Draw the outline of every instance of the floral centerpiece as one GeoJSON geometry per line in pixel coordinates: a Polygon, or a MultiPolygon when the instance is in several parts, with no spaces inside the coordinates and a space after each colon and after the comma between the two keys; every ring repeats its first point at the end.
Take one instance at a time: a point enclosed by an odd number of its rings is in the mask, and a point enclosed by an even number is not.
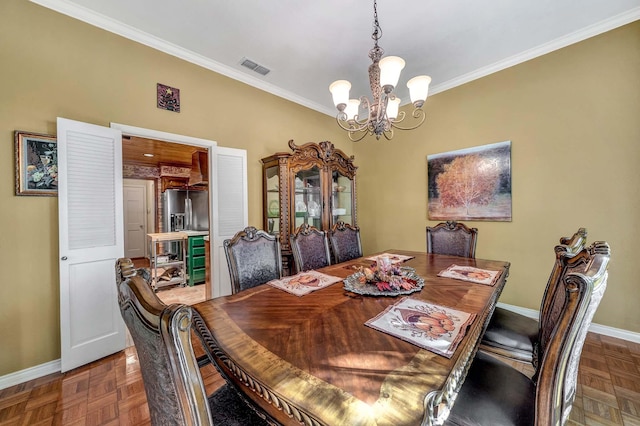
{"type": "Polygon", "coordinates": [[[410,267],[393,265],[388,257],[379,257],[376,261],[371,263],[370,267],[358,267],[358,271],[345,279],[345,289],[359,294],[376,295],[395,295],[412,293],[421,289],[424,284],[424,280],[416,274],[414,269],[410,267]]]}

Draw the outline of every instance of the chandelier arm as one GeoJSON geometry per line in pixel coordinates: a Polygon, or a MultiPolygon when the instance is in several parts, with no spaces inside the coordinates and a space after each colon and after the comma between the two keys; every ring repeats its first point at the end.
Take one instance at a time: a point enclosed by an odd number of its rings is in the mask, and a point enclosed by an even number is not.
{"type": "MultiPolygon", "coordinates": [[[[369,132],[374,133],[371,129],[373,123],[371,119],[371,103],[364,95],[359,99],[365,110],[367,111],[365,116],[361,121],[358,114],[353,119],[349,119],[345,111],[339,112],[336,117],[336,120],[339,126],[344,130],[351,132],[369,132]]],[[[363,138],[357,138],[358,141],[363,138]]]]}
{"type": "Polygon", "coordinates": [[[392,126],[389,130],[387,130],[383,133],[386,140],[390,140],[393,138],[394,134],[394,131],[392,126]]]}
{"type": "Polygon", "coordinates": [[[362,130],[360,131],[361,135],[359,138],[354,138],[353,135],[357,133],[354,131],[349,131],[348,135],[350,140],[353,142],[358,142],[362,140],[363,138],[369,134],[366,130],[362,130]]]}
{"type": "MultiPolygon", "coordinates": [[[[426,116],[426,113],[420,108],[415,108],[412,114],[412,117],[419,120],[420,121],[416,124],[412,126],[408,127],[404,127],[396,125],[395,122],[392,122],[391,125],[396,128],[400,130],[413,130],[417,128],[423,124],[425,120],[426,116]]],[[[397,121],[398,123],[403,121],[405,117],[403,115],[402,119],[397,121]]],[[[404,114],[404,112],[401,113],[404,114]]]]}
{"type": "Polygon", "coordinates": [[[366,113],[362,120],[359,119],[360,115],[358,114],[354,117],[353,121],[358,124],[359,127],[366,128],[370,121],[371,112],[372,108],[372,104],[366,96],[363,96],[359,99],[363,109],[367,112],[366,113]]]}
{"type": "MultiPolygon", "coordinates": [[[[406,117],[406,115],[404,111],[399,111],[398,116],[397,118],[393,120],[393,123],[402,123],[406,117]]],[[[397,127],[399,126],[394,126],[397,127]]]]}
{"type": "Polygon", "coordinates": [[[360,131],[367,127],[366,126],[354,127],[353,123],[351,121],[347,120],[346,119],[346,114],[344,113],[339,113],[336,117],[336,121],[339,126],[344,130],[349,132],[356,131],[360,131]]]}

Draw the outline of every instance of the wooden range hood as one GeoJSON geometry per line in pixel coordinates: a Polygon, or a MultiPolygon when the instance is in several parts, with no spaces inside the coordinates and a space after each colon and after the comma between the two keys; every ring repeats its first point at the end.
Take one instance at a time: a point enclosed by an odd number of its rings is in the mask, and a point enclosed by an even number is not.
{"type": "Polygon", "coordinates": [[[189,186],[197,186],[199,185],[204,186],[208,185],[208,152],[197,151],[192,154],[192,164],[190,174],[189,182],[189,186]]]}

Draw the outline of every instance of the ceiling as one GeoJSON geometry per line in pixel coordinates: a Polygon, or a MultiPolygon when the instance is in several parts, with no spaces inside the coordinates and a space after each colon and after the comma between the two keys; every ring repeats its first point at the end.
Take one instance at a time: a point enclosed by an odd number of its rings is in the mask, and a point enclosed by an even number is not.
{"type": "Polygon", "coordinates": [[[192,162],[192,154],[197,151],[207,152],[207,149],[177,143],[173,143],[131,136],[133,137],[124,136],[122,146],[123,164],[156,167],[163,165],[181,166],[191,168],[192,162]],[[143,155],[148,154],[154,155],[152,157],[143,155]]]}
{"type": "MultiPolygon", "coordinates": [[[[333,0],[311,1],[289,0],[267,1],[192,0],[186,2],[163,0],[30,0],[42,5],[199,65],[326,114],[335,115],[328,87],[333,80],[346,79],[352,82],[351,97],[370,96],[367,72],[370,61],[367,54],[372,47],[373,0],[333,0]],[[240,65],[245,57],[271,70],[265,77],[240,65]]],[[[395,92],[406,104],[409,99],[405,84],[413,75],[426,74],[432,77],[431,94],[440,92],[628,23],[640,19],[640,0],[498,0],[488,1],[466,0],[379,0],[378,15],[383,34],[379,42],[386,54],[402,57],[407,63],[395,92]]]]}

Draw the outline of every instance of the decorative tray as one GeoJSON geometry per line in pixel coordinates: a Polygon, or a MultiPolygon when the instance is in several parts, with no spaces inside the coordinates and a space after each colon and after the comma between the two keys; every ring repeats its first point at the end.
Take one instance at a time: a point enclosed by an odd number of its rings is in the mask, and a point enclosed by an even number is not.
{"type": "Polygon", "coordinates": [[[393,296],[410,294],[421,290],[424,285],[424,279],[415,273],[415,269],[406,266],[400,267],[393,267],[393,275],[401,279],[402,283],[394,288],[389,285],[389,283],[382,282],[374,268],[366,268],[351,275],[344,279],[344,289],[351,292],[363,295],[380,296],[393,296]]]}

